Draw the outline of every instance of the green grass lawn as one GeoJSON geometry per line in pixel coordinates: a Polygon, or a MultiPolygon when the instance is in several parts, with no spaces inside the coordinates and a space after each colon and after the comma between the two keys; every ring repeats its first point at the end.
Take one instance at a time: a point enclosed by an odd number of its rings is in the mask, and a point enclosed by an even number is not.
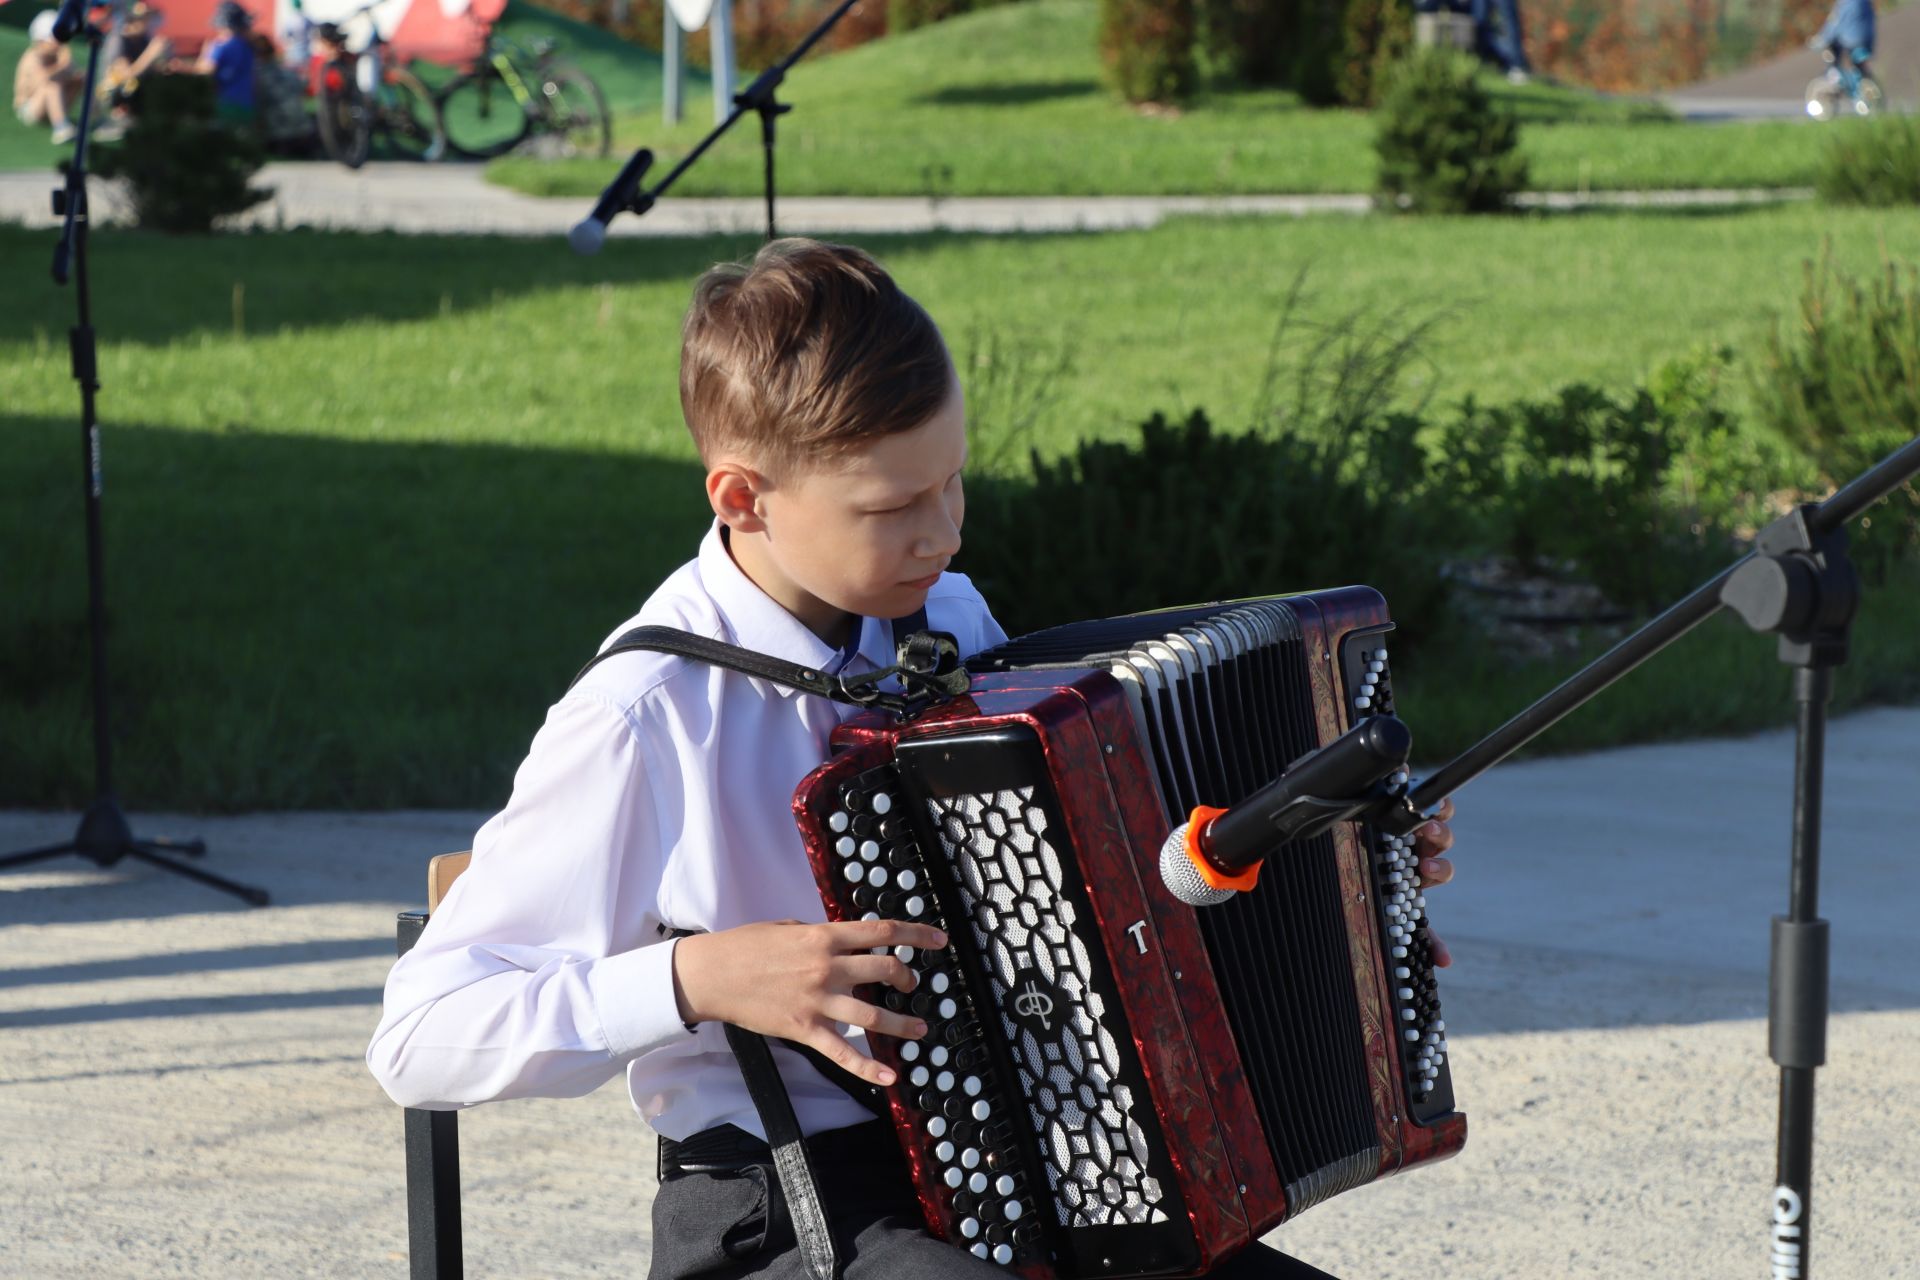
{"type": "MultiPolygon", "coordinates": [[[[679,421],[674,376],[679,318],[694,274],[753,241],[614,242],[589,261],[552,242],[294,234],[170,240],[111,230],[95,237],[106,521],[122,790],[129,804],[197,807],[483,805],[498,801],[540,715],[579,661],[692,547],[705,521],[695,462],[679,421]]],[[[1711,216],[1597,215],[1485,220],[1185,221],[1147,232],[1092,236],[871,238],[868,243],[946,326],[957,348],[1067,358],[1032,444],[1053,450],[1087,434],[1120,434],[1152,409],[1202,406],[1233,427],[1256,399],[1279,298],[1308,264],[1310,316],[1451,317],[1435,332],[1421,393],[1503,400],[1583,377],[1618,387],[1702,340],[1748,348],[1797,289],[1798,265],[1829,234],[1843,266],[1920,252],[1920,226],[1905,216],[1796,207],[1711,216]]],[[[44,281],[48,234],[0,229],[0,277],[13,282],[0,336],[0,804],[58,804],[84,799],[88,769],[77,395],[66,365],[72,298],[44,281]]],[[[1785,704],[1767,645],[1730,631],[1691,639],[1632,695],[1554,732],[1559,747],[1770,723],[1785,704]]],[[[1510,711],[1552,672],[1455,660],[1403,681],[1424,750],[1445,751],[1510,711]]],[[[1912,694],[1920,627],[1913,594],[1871,605],[1847,696],[1912,694]]],[[[1007,444],[1004,421],[990,405],[974,427],[981,455],[1007,444]]]]}
{"type": "MultiPolygon", "coordinates": [[[[1141,114],[1122,103],[1099,81],[1095,0],[1033,0],[994,8],[797,65],[783,92],[796,109],[780,123],[780,187],[791,195],[1085,195],[1368,191],[1374,181],[1373,124],[1363,111],[1305,109],[1290,92],[1267,90],[1210,93],[1175,118],[1141,114]]],[[[1681,124],[1656,107],[1540,85],[1517,89],[1495,81],[1491,90],[1521,114],[1534,187],[1553,190],[1810,185],[1822,135],[1792,122],[1681,124]]],[[[702,160],[674,189],[682,195],[752,195],[761,189],[758,125],[749,119],[702,160]]],[[[549,161],[509,157],[488,169],[495,181],[534,194],[597,194],[618,162],[549,161]]],[[[617,121],[616,140],[625,147],[652,145],[668,165],[704,136],[712,121],[698,112],[670,131],[651,107],[617,121]]]]}

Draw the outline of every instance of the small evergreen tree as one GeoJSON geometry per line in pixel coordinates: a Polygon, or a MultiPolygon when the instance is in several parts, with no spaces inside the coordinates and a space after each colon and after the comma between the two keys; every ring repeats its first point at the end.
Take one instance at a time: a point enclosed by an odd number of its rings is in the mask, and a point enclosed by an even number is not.
{"type": "Polygon", "coordinates": [[[94,171],[104,178],[125,180],[138,226],[173,233],[206,233],[218,218],[242,212],[271,197],[271,190],[248,185],[266,159],[265,147],[250,129],[221,122],[216,115],[214,86],[210,78],[191,75],[163,75],[144,78],[133,103],[134,122],[121,142],[100,145],[95,152],[94,171]]]}
{"type": "Polygon", "coordinates": [[[1383,207],[1414,212],[1463,213],[1504,210],[1527,182],[1527,162],[1518,150],[1519,124],[1512,114],[1492,101],[1479,82],[1474,60],[1451,50],[1429,49],[1418,51],[1397,65],[1379,108],[1375,145],[1379,160],[1378,199],[1383,207]]]}
{"type": "Polygon", "coordinates": [[[1173,104],[1187,99],[1197,86],[1196,40],[1197,26],[1194,0],[1101,0],[1100,52],[1113,85],[1129,102],[1173,104]]]}

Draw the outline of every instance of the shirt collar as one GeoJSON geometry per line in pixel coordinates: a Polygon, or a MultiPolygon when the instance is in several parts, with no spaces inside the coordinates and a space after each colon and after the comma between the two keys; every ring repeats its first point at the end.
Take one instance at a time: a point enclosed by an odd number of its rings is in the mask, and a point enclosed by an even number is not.
{"type": "MultiPolygon", "coordinates": [[[[884,620],[864,616],[845,650],[829,646],[749,578],[734,561],[723,539],[723,526],[717,519],[701,543],[697,561],[701,583],[725,620],[736,645],[828,673],[869,670],[892,664],[894,658],[890,624],[884,620]]],[[[784,686],[776,686],[784,697],[799,692],[784,686]]]]}

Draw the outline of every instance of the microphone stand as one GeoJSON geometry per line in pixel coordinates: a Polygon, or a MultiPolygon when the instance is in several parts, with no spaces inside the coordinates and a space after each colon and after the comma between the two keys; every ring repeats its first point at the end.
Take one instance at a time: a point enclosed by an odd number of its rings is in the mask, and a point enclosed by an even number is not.
{"type": "Polygon", "coordinates": [[[601,196],[613,212],[625,211],[642,215],[655,205],[669,187],[748,111],[760,115],[768,241],[776,239],[775,178],[776,120],[793,109],[790,104],[779,102],[775,95],[788,70],[828,33],[859,0],[844,0],[788,55],[758,76],[746,89],[734,95],[735,109],[665,176],[649,189],[639,190],[638,181],[647,165],[630,162],[601,196]]]}
{"type": "Polygon", "coordinates": [[[1845,660],[1861,587],[1847,554],[1846,523],[1920,473],[1920,438],[1915,438],[1819,504],[1799,506],[1762,531],[1750,552],[1405,794],[1380,806],[1376,821],[1393,835],[1409,832],[1443,800],[1724,607],[1731,607],[1757,632],[1777,634],[1779,659],[1793,670],[1797,739],[1788,913],[1771,919],[1769,1053],[1780,1069],[1776,1180],[1769,1209],[1769,1248],[1773,1274],[1809,1278],[1815,1069],[1824,1064],[1828,1015],[1829,924],[1817,915],[1826,722],[1834,669],[1845,660]]]}
{"type": "Polygon", "coordinates": [[[168,855],[205,856],[205,843],[200,840],[136,839],[113,793],[108,708],[99,430],[96,417],[97,361],[91,314],[87,251],[89,222],[85,170],[102,35],[90,22],[82,25],[89,52],[73,158],[66,170],[65,185],[53,191],[53,212],[65,220],[53,257],[52,276],[56,284],[67,285],[71,266],[79,319],[70,332],[71,370],[81,392],[82,455],[88,564],[95,795],[71,841],[1,856],[0,870],[72,853],[106,868],[129,856],[239,896],[252,905],[267,905],[268,893],[201,870],[168,855]]]}

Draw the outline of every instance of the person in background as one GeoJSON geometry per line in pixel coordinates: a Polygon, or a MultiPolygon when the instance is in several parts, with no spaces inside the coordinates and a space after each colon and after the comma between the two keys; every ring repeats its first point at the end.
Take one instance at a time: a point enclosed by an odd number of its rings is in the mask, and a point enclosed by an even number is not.
{"type": "Polygon", "coordinates": [[[251,16],[234,0],[222,0],[214,15],[213,26],[218,34],[203,50],[193,69],[198,73],[210,75],[216,84],[217,109],[221,118],[231,123],[251,124],[255,113],[255,54],[250,42],[251,16]]]}
{"type": "Polygon", "coordinates": [[[110,47],[110,57],[99,94],[100,101],[110,108],[116,118],[124,118],[127,103],[137,90],[140,78],[150,71],[157,74],[164,69],[170,54],[170,43],[159,32],[162,18],[143,0],[135,0],[128,8],[121,28],[117,47],[110,47]]]}
{"type": "Polygon", "coordinates": [[[77,130],[70,120],[70,109],[82,90],[85,74],[74,63],[70,49],[53,38],[56,11],[48,10],[35,15],[28,27],[30,43],[16,66],[13,95],[16,116],[23,124],[51,126],[51,141],[57,145],[72,141],[77,130]]]}
{"type": "Polygon", "coordinates": [[[1525,84],[1531,79],[1531,68],[1524,47],[1523,31],[1518,8],[1518,0],[1471,0],[1470,12],[1473,20],[1477,53],[1484,59],[1499,66],[1513,84],[1525,84]]]}
{"type": "Polygon", "coordinates": [[[1836,0],[1826,22],[1817,34],[1809,40],[1807,47],[1818,50],[1825,49],[1832,53],[1836,66],[1845,66],[1850,62],[1854,69],[1866,74],[1868,61],[1873,57],[1876,38],[1876,17],[1872,0],[1836,0]]]}

